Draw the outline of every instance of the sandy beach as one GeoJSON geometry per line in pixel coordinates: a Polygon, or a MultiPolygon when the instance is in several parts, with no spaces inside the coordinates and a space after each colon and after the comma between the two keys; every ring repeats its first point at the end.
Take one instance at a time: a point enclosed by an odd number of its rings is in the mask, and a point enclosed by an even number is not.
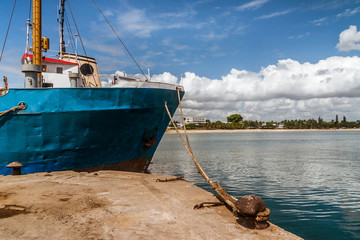
{"type": "MultiPolygon", "coordinates": [[[[228,129],[205,130],[201,130],[197,129],[193,130],[187,130],[188,134],[195,133],[239,133],[260,132],[305,132],[326,131],[360,131],[360,128],[349,128],[347,129],[228,129]]],[[[166,130],[165,134],[176,134],[176,130],[172,129],[167,129],[169,130],[166,130]]],[[[184,133],[184,130],[180,130],[180,133],[184,133]]]]}

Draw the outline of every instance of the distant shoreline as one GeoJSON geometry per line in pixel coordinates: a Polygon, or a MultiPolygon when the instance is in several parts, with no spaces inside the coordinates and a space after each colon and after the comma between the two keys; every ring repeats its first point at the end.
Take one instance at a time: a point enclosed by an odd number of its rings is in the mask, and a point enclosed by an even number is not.
{"type": "MultiPolygon", "coordinates": [[[[187,130],[187,133],[191,134],[192,133],[239,133],[260,132],[306,132],[327,131],[360,131],[360,128],[349,128],[347,129],[225,129],[205,130],[194,129],[192,130],[187,130]]],[[[166,130],[165,134],[176,134],[176,131],[173,129],[170,129],[166,130]]],[[[184,133],[184,131],[179,129],[180,133],[184,133]]]]}

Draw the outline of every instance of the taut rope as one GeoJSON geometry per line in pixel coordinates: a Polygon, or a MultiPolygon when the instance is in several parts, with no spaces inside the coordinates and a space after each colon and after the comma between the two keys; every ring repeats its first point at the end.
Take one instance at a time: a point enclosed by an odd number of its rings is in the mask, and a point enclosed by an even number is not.
{"type": "MultiPolygon", "coordinates": [[[[177,88],[177,92],[178,96],[179,106],[181,114],[182,122],[184,130],[184,132],[186,137],[187,143],[188,146],[190,151],[192,152],[192,151],[188,137],[186,129],[185,122],[183,115],[181,103],[180,92],[180,88],[177,88]]],[[[175,128],[176,130],[176,127],[175,128]]]]}
{"type": "MultiPolygon", "coordinates": [[[[234,197],[227,193],[225,188],[220,185],[220,182],[216,183],[210,178],[207,175],[200,165],[197,161],[192,151],[188,137],[184,120],[181,103],[180,94],[180,89],[177,89],[177,91],[179,102],[179,106],[181,114],[184,130],[187,142],[187,145],[177,128],[173,120],[169,110],[165,101],[165,107],[172,124],[174,127],[180,139],[193,161],[199,172],[203,177],[211,186],[213,190],[217,193],[221,201],[226,204],[231,208],[234,215],[238,216],[242,216],[251,221],[254,221],[255,228],[259,229],[263,229],[268,227],[269,225],[267,221],[270,215],[270,210],[263,205],[264,209],[256,212],[250,216],[248,214],[244,209],[244,204],[240,203],[245,199],[245,207],[248,207],[249,205],[254,206],[254,204],[250,202],[246,202],[246,199],[259,199],[257,196],[253,195],[246,196],[240,199],[234,197]]],[[[204,206],[200,204],[195,206],[194,208],[200,208],[204,206]]],[[[262,202],[264,201],[260,198],[262,202]]],[[[255,210],[257,207],[255,205],[255,210]]]]}
{"type": "Polygon", "coordinates": [[[23,110],[26,109],[27,106],[25,105],[17,105],[19,106],[15,106],[5,111],[1,112],[0,113],[0,117],[1,117],[11,112],[19,110],[23,110]]]}
{"type": "MultiPolygon", "coordinates": [[[[239,212],[234,203],[238,200],[236,198],[228,194],[224,188],[220,185],[220,182],[216,183],[210,178],[208,176],[202,168],[196,159],[191,149],[189,141],[187,136],[185,124],[183,124],[185,133],[188,142],[188,146],[185,142],[177,128],[172,118],[166,103],[165,101],[165,107],[169,117],[181,141],[192,159],[199,172],[203,177],[211,186],[213,190],[217,193],[222,201],[232,208],[233,213],[237,213],[239,212]]],[[[177,90],[179,101],[180,102],[180,96],[179,89],[177,90]]],[[[183,118],[181,106],[181,102],[179,106],[181,110],[182,120],[183,118]]]]}

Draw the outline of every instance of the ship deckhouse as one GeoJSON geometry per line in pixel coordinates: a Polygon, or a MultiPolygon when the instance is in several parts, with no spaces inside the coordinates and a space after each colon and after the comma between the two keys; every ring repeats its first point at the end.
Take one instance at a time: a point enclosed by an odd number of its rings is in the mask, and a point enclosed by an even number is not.
{"type": "MultiPolygon", "coordinates": [[[[43,57],[42,62],[42,87],[64,88],[73,87],[101,87],[101,83],[98,71],[97,63],[93,58],[81,56],[76,56],[72,54],[63,54],[63,60],[43,57]]],[[[29,54],[24,54],[22,58],[22,64],[32,62],[33,55],[29,54]]]]}

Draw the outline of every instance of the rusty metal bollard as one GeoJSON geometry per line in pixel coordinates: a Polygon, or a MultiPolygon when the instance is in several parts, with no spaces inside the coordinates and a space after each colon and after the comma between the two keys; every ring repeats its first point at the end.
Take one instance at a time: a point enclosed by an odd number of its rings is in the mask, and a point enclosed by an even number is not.
{"type": "Polygon", "coordinates": [[[270,211],[265,205],[264,200],[259,197],[255,195],[247,195],[237,200],[235,204],[236,208],[239,210],[239,214],[243,217],[242,221],[240,224],[244,225],[249,228],[262,229],[266,229],[269,225],[270,224],[266,221],[270,219],[270,211]]]}
{"type": "Polygon", "coordinates": [[[20,162],[16,161],[15,161],[11,163],[6,166],[8,168],[12,168],[12,175],[21,175],[21,167],[23,167],[23,166],[20,162]]]}

